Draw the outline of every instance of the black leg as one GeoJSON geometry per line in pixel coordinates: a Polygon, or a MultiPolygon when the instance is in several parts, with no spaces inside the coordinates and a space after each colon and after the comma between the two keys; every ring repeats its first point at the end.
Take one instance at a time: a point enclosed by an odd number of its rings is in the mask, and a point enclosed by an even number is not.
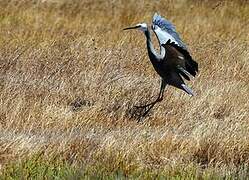
{"type": "Polygon", "coordinates": [[[142,117],[146,116],[149,112],[154,106],[157,102],[159,102],[163,100],[163,95],[165,88],[167,84],[162,78],[160,90],[159,94],[157,98],[154,102],[141,106],[136,106],[134,107],[139,108],[146,109],[148,106],[148,108],[142,115],[142,117]]]}
{"type": "Polygon", "coordinates": [[[159,102],[163,100],[163,96],[165,88],[167,84],[162,78],[161,84],[160,91],[159,95],[157,99],[159,102]]]}

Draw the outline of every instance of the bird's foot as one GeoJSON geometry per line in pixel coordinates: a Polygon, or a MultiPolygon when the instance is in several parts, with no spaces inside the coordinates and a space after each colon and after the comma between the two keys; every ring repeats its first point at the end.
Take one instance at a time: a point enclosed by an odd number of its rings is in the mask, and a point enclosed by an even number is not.
{"type": "Polygon", "coordinates": [[[149,105],[137,106],[135,104],[134,108],[139,109],[145,109],[152,104],[147,104],[149,105]]]}
{"type": "Polygon", "coordinates": [[[161,97],[157,99],[156,102],[161,102],[163,99],[163,97],[161,97]]]}
{"type": "Polygon", "coordinates": [[[146,109],[148,106],[150,110],[157,102],[161,102],[163,99],[163,97],[160,97],[158,98],[153,102],[142,106],[135,106],[137,105],[133,106],[138,109],[146,109]]]}
{"type": "Polygon", "coordinates": [[[137,119],[138,122],[141,122],[143,119],[144,118],[146,117],[151,109],[154,105],[155,104],[146,104],[148,105],[140,106],[134,106],[134,108],[133,108],[131,113],[131,117],[137,119]]]}

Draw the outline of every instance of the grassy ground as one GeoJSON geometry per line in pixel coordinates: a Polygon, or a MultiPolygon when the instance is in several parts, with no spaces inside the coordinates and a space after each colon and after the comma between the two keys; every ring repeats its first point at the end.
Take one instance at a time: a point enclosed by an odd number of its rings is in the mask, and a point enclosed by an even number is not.
{"type": "Polygon", "coordinates": [[[128,173],[122,170],[122,168],[110,169],[104,165],[96,164],[93,166],[80,166],[76,167],[62,160],[54,158],[48,161],[49,160],[42,159],[38,154],[28,160],[26,160],[14,165],[10,165],[5,168],[0,179],[20,179],[21,176],[24,179],[205,179],[244,179],[248,177],[248,167],[242,167],[236,170],[228,171],[224,174],[220,174],[215,168],[202,169],[195,166],[181,166],[164,169],[150,170],[152,169],[137,169],[128,173]]]}
{"type": "Polygon", "coordinates": [[[248,1],[197,1],[193,0],[163,1],[136,0],[122,1],[61,0],[27,1],[4,0],[0,2],[0,145],[0,166],[3,177],[10,178],[27,177],[68,178],[98,177],[107,176],[111,178],[121,177],[146,178],[166,177],[185,178],[231,178],[238,177],[242,178],[248,176],[249,146],[249,77],[249,5],[248,1]],[[133,106],[152,101],[158,95],[160,79],[149,62],[146,52],[144,35],[137,31],[124,32],[120,29],[141,22],[150,22],[154,12],[158,12],[174,23],[186,43],[194,59],[199,63],[200,71],[197,78],[188,83],[198,95],[191,98],[183,92],[169,86],[165,93],[165,98],[140,124],[132,115],[133,106]]]}

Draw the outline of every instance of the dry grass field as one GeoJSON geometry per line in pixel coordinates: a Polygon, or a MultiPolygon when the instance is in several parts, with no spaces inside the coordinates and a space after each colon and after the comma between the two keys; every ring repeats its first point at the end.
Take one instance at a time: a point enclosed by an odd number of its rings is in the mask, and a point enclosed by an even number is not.
{"type": "MultiPolygon", "coordinates": [[[[94,0],[0,0],[0,170],[3,178],[41,178],[70,178],[95,178],[99,177],[152,179],[162,177],[202,179],[217,178],[244,178],[249,175],[249,32],[249,0],[231,1],[163,0],[156,1],[142,0],[114,0],[110,1],[94,0]],[[182,91],[171,87],[166,88],[164,100],[154,108],[142,122],[138,123],[136,117],[132,117],[133,107],[153,100],[159,92],[160,80],[148,59],[144,34],[136,31],[122,31],[123,28],[141,22],[151,23],[151,18],[156,11],[174,23],[181,36],[188,46],[193,58],[198,62],[200,67],[198,76],[188,84],[196,92],[196,96],[190,97],[182,91]]],[[[158,43],[154,36],[154,44],[158,43]]]]}

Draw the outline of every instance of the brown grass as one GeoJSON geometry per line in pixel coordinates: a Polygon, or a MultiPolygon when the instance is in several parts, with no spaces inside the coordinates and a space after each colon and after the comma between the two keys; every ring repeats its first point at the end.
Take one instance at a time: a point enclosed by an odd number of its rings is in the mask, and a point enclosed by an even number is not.
{"type": "Polygon", "coordinates": [[[151,1],[143,0],[115,1],[67,0],[21,1],[0,1],[0,139],[0,160],[1,166],[43,151],[46,156],[59,155],[74,164],[82,163],[88,165],[105,164],[108,171],[119,167],[127,174],[136,169],[148,168],[165,170],[180,167],[196,165],[203,167],[215,167],[222,172],[229,167],[239,167],[249,162],[249,77],[249,6],[248,1],[197,1],[193,0],[175,1],[151,1]],[[183,92],[172,87],[167,88],[164,101],[157,105],[143,123],[139,123],[130,117],[130,111],[134,105],[150,102],[158,94],[160,79],[149,62],[145,46],[145,38],[139,31],[123,32],[122,28],[140,22],[150,22],[154,12],[158,12],[174,23],[200,67],[200,74],[189,84],[198,95],[191,98],[183,92]]]}

